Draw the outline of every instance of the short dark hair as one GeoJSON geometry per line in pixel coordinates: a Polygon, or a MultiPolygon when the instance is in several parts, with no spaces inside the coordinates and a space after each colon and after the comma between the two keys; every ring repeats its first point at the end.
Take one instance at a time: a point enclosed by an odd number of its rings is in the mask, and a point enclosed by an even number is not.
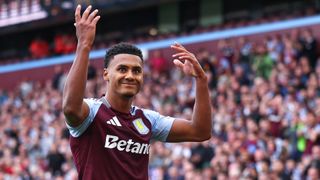
{"type": "Polygon", "coordinates": [[[104,67],[107,68],[110,63],[111,59],[113,59],[114,56],[120,54],[130,54],[138,56],[143,62],[143,56],[141,50],[137,47],[132,44],[123,42],[122,42],[115,45],[114,45],[107,50],[104,61],[104,67]]]}

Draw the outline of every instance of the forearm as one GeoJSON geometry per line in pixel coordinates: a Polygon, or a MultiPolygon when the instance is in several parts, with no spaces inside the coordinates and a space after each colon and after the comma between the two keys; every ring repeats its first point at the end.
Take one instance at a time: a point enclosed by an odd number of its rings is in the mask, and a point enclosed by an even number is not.
{"type": "Polygon", "coordinates": [[[189,120],[176,118],[171,128],[170,133],[168,136],[167,141],[171,142],[192,141],[203,141],[209,139],[211,136],[211,107],[209,91],[208,84],[208,79],[205,73],[194,54],[189,52],[188,50],[179,43],[175,42],[171,47],[177,52],[171,56],[175,58],[172,62],[179,68],[187,75],[192,76],[196,78],[196,94],[195,103],[192,116],[192,121],[189,120]]]}
{"type": "Polygon", "coordinates": [[[211,119],[211,105],[209,91],[207,80],[207,78],[200,78],[202,79],[197,78],[196,81],[196,95],[194,108],[192,120],[193,125],[198,133],[206,137],[209,136],[210,138],[211,134],[211,130],[212,126],[211,119]]]}
{"type": "Polygon", "coordinates": [[[90,49],[88,46],[78,45],[75,59],[72,65],[68,74],[65,86],[63,92],[63,107],[70,111],[71,110],[81,110],[82,103],[84,96],[87,78],[87,74],[89,62],[89,55],[90,49]]]}

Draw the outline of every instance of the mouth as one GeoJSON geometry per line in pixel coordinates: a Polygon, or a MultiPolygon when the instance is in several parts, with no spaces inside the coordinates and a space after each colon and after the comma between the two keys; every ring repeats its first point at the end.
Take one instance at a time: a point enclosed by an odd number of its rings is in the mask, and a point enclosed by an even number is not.
{"type": "Polygon", "coordinates": [[[135,87],[138,85],[134,83],[122,83],[122,85],[126,86],[135,87]]]}

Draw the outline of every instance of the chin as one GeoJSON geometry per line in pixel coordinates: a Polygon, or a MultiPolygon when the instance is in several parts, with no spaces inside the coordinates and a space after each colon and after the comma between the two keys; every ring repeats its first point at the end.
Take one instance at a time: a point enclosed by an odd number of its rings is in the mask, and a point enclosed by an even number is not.
{"type": "Polygon", "coordinates": [[[122,96],[129,99],[134,97],[137,93],[133,92],[125,92],[127,93],[123,93],[122,96]]]}

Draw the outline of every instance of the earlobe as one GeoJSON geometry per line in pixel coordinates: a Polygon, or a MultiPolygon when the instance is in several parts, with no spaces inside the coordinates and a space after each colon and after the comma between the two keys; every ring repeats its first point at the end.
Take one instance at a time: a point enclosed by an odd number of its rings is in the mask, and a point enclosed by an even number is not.
{"type": "Polygon", "coordinates": [[[103,78],[105,81],[109,81],[109,77],[108,74],[109,76],[108,70],[109,69],[105,68],[104,67],[103,78]]]}

